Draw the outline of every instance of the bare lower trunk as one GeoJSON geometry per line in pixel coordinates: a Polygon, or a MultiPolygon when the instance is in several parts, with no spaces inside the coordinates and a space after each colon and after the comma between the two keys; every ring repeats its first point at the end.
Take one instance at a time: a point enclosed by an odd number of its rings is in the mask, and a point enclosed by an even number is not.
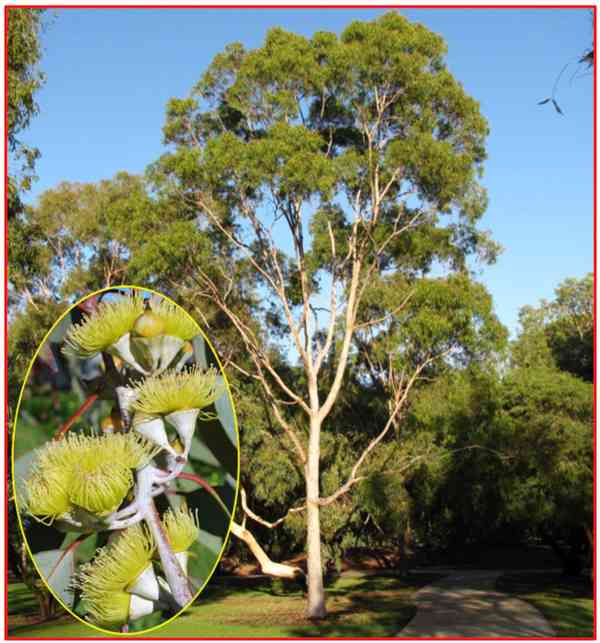
{"type": "Polygon", "coordinates": [[[307,563],[308,585],[308,596],[307,617],[315,619],[322,618],[326,615],[321,552],[319,490],[319,484],[320,426],[315,422],[311,422],[311,427],[306,472],[307,520],[307,563]]]}

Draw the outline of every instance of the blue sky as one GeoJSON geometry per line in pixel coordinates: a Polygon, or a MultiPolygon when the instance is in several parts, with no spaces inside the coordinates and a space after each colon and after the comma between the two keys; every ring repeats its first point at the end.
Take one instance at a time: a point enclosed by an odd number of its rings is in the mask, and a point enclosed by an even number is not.
{"type": "MultiPolygon", "coordinates": [[[[536,103],[547,96],[564,64],[575,60],[592,41],[592,21],[589,11],[580,9],[407,9],[400,12],[443,36],[448,44],[448,67],[479,102],[491,128],[484,182],[489,191],[490,206],[481,223],[505,249],[495,266],[484,268],[479,276],[492,293],[499,318],[514,331],[519,307],[552,297],[555,286],[567,276],[580,277],[593,269],[593,82],[591,74],[570,81],[577,66],[567,68],[556,95],[566,116],[560,118],[549,105],[540,107],[536,103]]],[[[95,181],[113,176],[119,169],[139,174],[164,151],[161,131],[167,99],[186,96],[216,53],[234,39],[250,47],[260,44],[268,27],[279,26],[307,35],[317,30],[340,31],[351,19],[373,19],[383,10],[337,9],[294,10],[174,9],[61,9],[44,32],[42,67],[48,82],[38,96],[40,112],[23,138],[40,149],[42,156],[37,165],[38,179],[28,200],[63,181],[95,181]]]]}

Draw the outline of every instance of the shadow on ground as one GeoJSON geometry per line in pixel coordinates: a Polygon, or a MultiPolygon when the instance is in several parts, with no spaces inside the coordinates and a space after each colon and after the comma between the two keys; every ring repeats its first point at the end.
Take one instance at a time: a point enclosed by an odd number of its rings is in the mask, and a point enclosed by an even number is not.
{"type": "MultiPolygon", "coordinates": [[[[180,616],[181,626],[203,615],[206,632],[214,627],[236,632],[236,635],[258,636],[262,633],[276,631],[278,635],[304,637],[312,636],[325,637],[363,637],[392,636],[413,617],[415,612],[414,595],[416,590],[443,577],[439,574],[420,573],[397,576],[367,576],[360,574],[342,576],[327,589],[328,617],[321,621],[311,621],[305,617],[306,595],[301,589],[292,589],[280,583],[268,582],[248,588],[233,588],[217,581],[197,600],[198,609],[193,609],[180,616]]],[[[169,627],[162,631],[163,636],[169,635],[169,627]]]]}
{"type": "MultiPolygon", "coordinates": [[[[305,617],[306,595],[302,586],[259,578],[240,579],[216,577],[190,608],[172,622],[150,634],[150,638],[181,637],[307,637],[311,636],[372,637],[392,636],[412,618],[415,612],[415,594],[418,589],[443,577],[440,573],[418,573],[401,575],[348,572],[331,582],[327,589],[328,618],[314,623],[305,617]]],[[[24,586],[12,584],[10,588],[11,600],[10,635],[14,637],[95,637],[99,634],[66,614],[61,618],[43,623],[27,622],[24,611],[36,612],[35,600],[24,586]],[[17,618],[11,615],[18,611],[17,618]]]]}
{"type": "Polygon", "coordinates": [[[593,588],[590,579],[583,576],[577,577],[570,577],[557,573],[531,573],[514,573],[506,574],[498,579],[496,586],[498,590],[516,595],[537,607],[554,626],[559,636],[564,637],[593,637],[593,588]]]}

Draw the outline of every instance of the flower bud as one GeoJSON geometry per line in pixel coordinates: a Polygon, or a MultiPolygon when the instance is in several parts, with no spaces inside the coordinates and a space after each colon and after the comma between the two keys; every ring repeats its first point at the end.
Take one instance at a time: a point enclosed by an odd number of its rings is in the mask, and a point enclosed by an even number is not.
{"type": "Polygon", "coordinates": [[[158,314],[150,310],[147,310],[140,316],[136,320],[134,324],[133,331],[136,335],[147,338],[155,337],[164,333],[165,327],[165,323],[158,314]]]}

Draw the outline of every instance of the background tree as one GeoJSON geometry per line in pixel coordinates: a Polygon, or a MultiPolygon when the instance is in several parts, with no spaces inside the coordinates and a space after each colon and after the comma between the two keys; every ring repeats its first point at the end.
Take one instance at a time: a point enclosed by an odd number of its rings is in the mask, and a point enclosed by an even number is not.
{"type": "Polygon", "coordinates": [[[189,98],[169,102],[164,139],[175,148],[156,163],[150,174],[164,197],[178,199],[196,213],[212,246],[205,255],[190,256],[181,280],[216,305],[241,336],[253,367],[245,372],[259,383],[280,433],[280,443],[293,459],[304,488],[306,541],[308,560],[308,616],[321,618],[325,613],[321,553],[321,509],[338,501],[362,479],[361,468],[397,424],[411,388],[435,363],[451,357],[464,343],[497,339],[501,333],[489,327],[489,300],[465,277],[418,281],[439,260],[450,270],[465,270],[465,256],[476,251],[485,259],[492,259],[497,249],[475,225],[485,208],[485,195],[476,182],[483,160],[487,126],[477,106],[443,65],[443,39],[391,12],[372,23],[353,22],[340,36],[320,31],[310,39],[272,28],[261,48],[248,51],[234,43],[215,59],[189,98]],[[365,329],[396,344],[379,376],[385,380],[387,405],[382,423],[363,432],[364,445],[332,493],[323,496],[322,433],[325,426],[336,432],[329,417],[352,370],[355,337],[365,329]],[[300,387],[289,380],[289,366],[279,364],[269,346],[286,341],[298,358],[300,387]],[[402,330],[404,321],[414,334],[407,355],[393,336],[402,330]],[[365,305],[371,287],[387,288],[388,298],[377,305],[365,305]],[[262,333],[246,323],[239,306],[251,308],[262,333]],[[248,267],[255,273],[253,287],[239,294],[248,267]],[[439,316],[425,312],[431,300],[439,316]]]}
{"type": "MultiPolygon", "coordinates": [[[[7,232],[9,240],[8,263],[9,280],[13,272],[13,266],[18,263],[23,273],[34,273],[37,268],[37,256],[27,248],[28,231],[20,219],[24,208],[22,196],[30,188],[34,175],[35,162],[39,156],[39,152],[35,147],[25,144],[20,137],[38,111],[35,95],[45,81],[45,77],[38,67],[41,57],[40,35],[43,27],[45,9],[12,7],[7,9],[6,57],[7,91],[6,104],[8,161],[7,176],[6,213],[8,221],[7,232]]],[[[17,570],[38,599],[41,613],[51,612],[52,597],[39,582],[16,532],[16,521],[10,520],[9,557],[12,568],[17,570]]],[[[15,392],[17,388],[10,372],[9,383],[9,401],[7,423],[7,444],[10,444],[13,404],[16,400],[15,392]]],[[[21,342],[27,342],[32,336],[36,344],[43,336],[35,326],[21,334],[21,342]]],[[[23,356],[9,347],[9,367],[21,368],[23,356]]],[[[13,503],[9,502],[9,513],[14,511],[13,503]]]]}
{"type": "Polygon", "coordinates": [[[513,520],[518,519],[554,547],[555,552],[563,562],[565,574],[578,574],[586,563],[587,556],[590,550],[593,519],[593,460],[592,385],[567,373],[548,368],[515,369],[504,381],[500,400],[501,410],[498,419],[511,437],[511,451],[513,455],[513,469],[507,472],[507,477],[515,476],[516,482],[509,507],[513,520]]]}
{"type": "Polygon", "coordinates": [[[523,307],[520,313],[521,333],[512,348],[512,358],[515,365],[523,367],[534,366],[554,367],[572,374],[588,382],[593,382],[593,275],[590,273],[581,279],[569,278],[563,281],[555,290],[555,299],[549,302],[542,300],[537,308],[529,306],[523,307]]]}
{"type": "Polygon", "coordinates": [[[9,158],[7,201],[8,233],[9,245],[8,250],[9,310],[14,311],[12,295],[40,273],[41,263],[35,239],[39,232],[31,227],[23,217],[24,209],[22,195],[30,188],[35,162],[39,155],[39,151],[23,142],[20,137],[38,111],[35,95],[45,81],[45,77],[38,67],[41,57],[40,35],[43,27],[44,9],[21,8],[13,7],[7,10],[7,142],[9,158]]]}
{"type": "Polygon", "coordinates": [[[21,209],[20,193],[30,187],[35,160],[40,156],[38,150],[23,143],[19,136],[28,126],[39,109],[35,101],[35,95],[45,81],[45,76],[37,69],[41,56],[40,36],[45,9],[21,8],[12,7],[8,11],[7,48],[7,136],[8,148],[12,163],[17,166],[17,171],[11,168],[8,179],[8,215],[13,218],[21,209]]]}
{"type": "Polygon", "coordinates": [[[512,366],[499,377],[491,363],[485,375],[473,367],[461,372],[455,370],[420,391],[412,406],[409,419],[416,434],[431,432],[435,442],[460,451],[461,447],[476,443],[478,449],[467,449],[443,461],[442,465],[419,472],[410,483],[410,493],[419,514],[413,519],[419,537],[445,551],[446,556],[490,542],[526,543],[541,540],[551,546],[568,574],[578,574],[589,561],[593,515],[592,480],[593,457],[592,410],[593,386],[586,378],[588,365],[592,359],[591,344],[593,293],[590,276],[580,280],[566,279],[556,290],[557,300],[521,310],[522,332],[513,345],[512,366]],[[500,457],[488,457],[494,451],[500,457]]]}
{"type": "Polygon", "coordinates": [[[513,453],[513,442],[504,425],[498,421],[500,402],[501,382],[493,362],[473,366],[467,369],[450,371],[437,381],[420,391],[411,408],[409,419],[411,429],[415,434],[431,433],[433,442],[444,447],[444,452],[453,455],[429,463],[425,462],[416,470],[409,483],[413,517],[417,538],[428,545],[430,552],[443,555],[445,560],[462,561],[480,545],[498,540],[506,541],[507,535],[515,525],[508,511],[515,485],[514,477],[510,475],[510,464],[513,453]]]}

